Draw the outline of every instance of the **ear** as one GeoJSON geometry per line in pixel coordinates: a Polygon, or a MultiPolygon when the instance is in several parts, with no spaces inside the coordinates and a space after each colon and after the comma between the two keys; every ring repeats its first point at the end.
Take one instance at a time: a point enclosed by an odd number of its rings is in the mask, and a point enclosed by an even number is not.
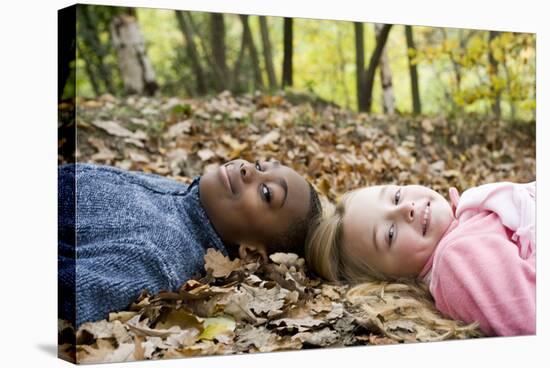
{"type": "Polygon", "coordinates": [[[266,247],[264,245],[246,244],[241,244],[239,247],[239,257],[244,260],[244,259],[251,258],[259,256],[261,257],[262,261],[267,262],[268,259],[266,247]]]}

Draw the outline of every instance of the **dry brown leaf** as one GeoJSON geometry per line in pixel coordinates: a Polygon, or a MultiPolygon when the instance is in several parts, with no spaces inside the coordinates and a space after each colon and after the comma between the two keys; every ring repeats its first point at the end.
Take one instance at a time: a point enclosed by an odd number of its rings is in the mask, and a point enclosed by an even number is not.
{"type": "Polygon", "coordinates": [[[255,142],[256,147],[260,147],[265,146],[269,144],[272,144],[278,141],[280,137],[280,134],[278,130],[273,130],[268,133],[262,137],[258,140],[255,142]]]}
{"type": "Polygon", "coordinates": [[[210,149],[202,149],[197,152],[198,155],[202,161],[207,161],[215,157],[217,155],[210,149]]]}
{"type": "Polygon", "coordinates": [[[285,298],[289,291],[278,286],[268,289],[261,287],[252,287],[242,284],[243,288],[247,290],[251,294],[252,298],[248,304],[248,308],[254,311],[256,315],[261,315],[268,312],[275,313],[281,309],[285,303],[285,298]]]}
{"type": "Polygon", "coordinates": [[[256,327],[249,325],[245,325],[245,327],[241,329],[236,331],[236,345],[238,346],[239,350],[246,351],[253,345],[259,352],[261,348],[268,349],[263,351],[269,351],[270,347],[274,346],[278,340],[278,336],[268,330],[262,326],[256,327]]]}
{"type": "Polygon", "coordinates": [[[142,336],[148,336],[165,338],[173,334],[178,334],[182,329],[178,326],[173,326],[168,329],[152,329],[147,325],[148,319],[146,319],[143,321],[139,321],[140,316],[138,315],[126,322],[126,324],[129,328],[135,335],[142,336]]]}
{"type": "Polygon", "coordinates": [[[207,271],[211,270],[213,277],[219,278],[220,277],[227,277],[234,271],[241,267],[241,263],[240,259],[235,259],[231,261],[225,256],[220,252],[212,248],[209,248],[204,258],[205,260],[205,270],[207,271]]]}
{"type": "Polygon", "coordinates": [[[296,334],[291,338],[299,340],[303,343],[307,343],[312,345],[319,346],[323,347],[328,346],[335,344],[338,340],[339,336],[337,332],[326,327],[320,330],[309,332],[301,332],[296,334]]]}
{"type": "Polygon", "coordinates": [[[319,326],[325,323],[323,320],[317,319],[308,316],[303,318],[283,318],[275,320],[269,322],[271,325],[278,326],[279,329],[296,329],[300,332],[309,330],[313,327],[319,326]]]}
{"type": "MultiPolygon", "coordinates": [[[[446,120],[437,118],[356,114],[334,106],[314,107],[309,103],[293,105],[278,95],[276,104],[269,101],[272,97],[234,95],[227,91],[212,98],[198,99],[164,99],[133,96],[126,98],[89,100],[75,121],[79,129],[77,157],[80,162],[105,162],[121,168],[156,173],[189,183],[192,177],[238,156],[248,160],[273,158],[303,174],[319,190],[324,210],[330,211],[338,199],[348,191],[368,185],[389,183],[429,185],[444,194],[451,185],[461,192],[474,185],[503,180],[525,182],[535,179],[534,136],[522,129],[503,129],[481,121],[446,120]],[[125,117],[128,126],[108,116],[127,104],[136,115],[125,117]],[[171,116],[172,107],[178,104],[190,105],[189,114],[171,116]],[[112,123],[99,127],[87,120],[90,115],[112,123]],[[154,121],[169,122],[166,131],[155,129],[154,121]],[[131,143],[138,155],[125,153],[131,143]],[[131,132],[137,126],[147,128],[148,135],[143,131],[131,132]],[[226,117],[243,122],[225,124],[226,117]],[[249,116],[253,122],[243,121],[249,116]]],[[[130,314],[114,313],[109,321],[138,321],[128,335],[142,336],[140,356],[149,359],[200,355],[300,349],[302,344],[320,346],[355,345],[359,342],[373,344],[414,341],[434,341],[481,336],[475,325],[466,326],[437,314],[431,301],[425,299],[421,292],[398,283],[371,285],[363,296],[350,294],[346,287],[327,284],[305,272],[303,260],[292,255],[279,254],[271,258],[269,264],[232,260],[220,256],[206,268],[212,271],[200,282],[191,279],[176,292],[145,295],[130,307],[130,314]],[[218,317],[224,314],[231,316],[239,323],[234,335],[222,333],[216,341],[199,341],[197,328],[181,329],[189,321],[218,317]],[[183,307],[183,319],[167,316],[183,307]],[[238,335],[250,328],[250,337],[238,335]],[[256,345],[253,341],[255,333],[257,340],[266,343],[256,345]]],[[[116,337],[97,338],[93,336],[110,336],[100,330],[80,332],[80,341],[91,345],[78,345],[78,357],[113,357],[116,337]]],[[[135,347],[134,340],[123,343],[135,347]]],[[[71,330],[64,328],[67,338],[71,330]]]]}
{"type": "Polygon", "coordinates": [[[98,152],[91,156],[90,158],[95,161],[110,161],[115,159],[117,155],[105,145],[104,141],[98,138],[92,137],[88,137],[88,141],[93,147],[97,149],[98,152]]]}
{"type": "Polygon", "coordinates": [[[92,122],[93,125],[105,131],[110,134],[118,137],[127,138],[134,138],[134,133],[122,126],[120,122],[112,121],[103,121],[97,120],[92,122]]]}
{"type": "Polygon", "coordinates": [[[204,328],[203,323],[203,319],[198,317],[185,307],[181,307],[180,309],[172,309],[162,320],[162,321],[156,324],[156,328],[161,329],[170,329],[175,326],[179,327],[182,330],[191,329],[195,329],[202,332],[204,328]]]}
{"type": "Polygon", "coordinates": [[[77,360],[78,364],[108,363],[119,362],[125,362],[134,361],[134,351],[135,347],[134,343],[127,343],[119,345],[115,350],[114,346],[108,341],[100,338],[97,342],[97,348],[93,348],[89,346],[79,346],[77,353],[77,360]]]}
{"type": "Polygon", "coordinates": [[[122,323],[126,322],[137,315],[137,312],[127,311],[123,311],[119,312],[115,312],[109,313],[109,319],[108,317],[109,322],[113,322],[114,320],[118,320],[122,323]]]}
{"type": "Polygon", "coordinates": [[[121,322],[117,320],[110,322],[104,320],[96,322],[90,322],[82,324],[76,333],[77,343],[88,339],[87,334],[91,335],[94,340],[101,339],[108,339],[112,338],[121,343],[128,342],[131,338],[124,326],[121,322]]]}

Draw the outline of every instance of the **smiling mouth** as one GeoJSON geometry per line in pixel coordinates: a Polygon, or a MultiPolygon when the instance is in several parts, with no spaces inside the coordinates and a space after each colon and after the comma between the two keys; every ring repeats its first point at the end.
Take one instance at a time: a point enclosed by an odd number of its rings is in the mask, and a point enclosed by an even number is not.
{"type": "Polygon", "coordinates": [[[221,179],[221,180],[225,187],[233,194],[235,194],[233,187],[231,183],[230,176],[228,170],[228,166],[230,165],[223,165],[219,167],[219,172],[221,179]]]}
{"type": "Polygon", "coordinates": [[[426,206],[423,214],[422,223],[422,232],[423,236],[425,236],[427,232],[430,223],[431,217],[431,211],[430,202],[428,202],[426,206]]]}

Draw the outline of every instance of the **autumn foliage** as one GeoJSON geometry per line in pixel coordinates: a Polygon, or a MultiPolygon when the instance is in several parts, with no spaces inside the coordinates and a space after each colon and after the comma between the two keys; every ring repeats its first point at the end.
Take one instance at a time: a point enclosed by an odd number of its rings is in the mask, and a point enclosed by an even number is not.
{"type": "MultiPolygon", "coordinates": [[[[196,99],[129,97],[121,100],[106,94],[95,100],[77,100],[76,120],[64,124],[77,124],[77,161],[113,165],[121,168],[156,173],[188,184],[194,176],[238,156],[250,160],[277,159],[305,176],[321,192],[324,206],[329,206],[348,190],[371,184],[389,183],[429,185],[445,195],[451,185],[462,191],[474,185],[503,180],[525,182],[535,180],[535,124],[509,124],[471,119],[458,119],[371,115],[355,113],[305,97],[296,104],[286,95],[245,95],[236,97],[225,91],[215,97],[196,99]]],[[[126,310],[110,314],[107,320],[83,324],[77,332],[65,321],[59,321],[59,352],[62,357],[82,363],[104,362],[301,349],[319,347],[430,341],[481,336],[475,325],[465,326],[458,321],[445,319],[435,311],[430,296],[421,284],[375,283],[355,287],[325,283],[307,270],[304,260],[292,254],[274,253],[266,264],[254,259],[230,259],[212,250],[206,254],[204,274],[188,281],[177,290],[151,295],[146,291],[126,310]]],[[[70,112],[74,107],[65,103],[59,108],[70,112]]],[[[60,164],[71,159],[60,154],[60,164]]],[[[60,140],[61,153],[67,141],[60,140]]]]}

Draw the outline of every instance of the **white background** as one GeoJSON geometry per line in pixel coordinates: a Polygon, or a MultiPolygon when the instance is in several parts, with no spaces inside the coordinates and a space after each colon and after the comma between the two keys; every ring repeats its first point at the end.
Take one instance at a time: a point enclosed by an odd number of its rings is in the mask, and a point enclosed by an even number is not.
{"type": "MultiPolygon", "coordinates": [[[[1,297],[0,332],[0,361],[3,366],[57,367],[70,365],[56,358],[57,315],[56,280],[57,276],[56,217],[57,116],[56,112],[57,64],[57,9],[71,5],[68,1],[52,0],[37,2],[12,0],[4,3],[0,13],[0,87],[2,92],[0,102],[0,194],[1,297]]],[[[537,337],[497,338],[455,342],[317,350],[222,357],[211,357],[155,362],[122,363],[118,367],[198,367],[221,366],[227,367],[370,366],[474,367],[482,364],[497,367],[529,367],[544,366],[543,359],[548,357],[549,316],[547,271],[548,257],[547,247],[548,231],[544,226],[542,211],[548,204],[548,170],[544,171],[548,149],[548,109],[544,102],[549,102],[549,29],[544,14],[548,14],[543,1],[530,0],[514,1],[493,0],[427,1],[397,0],[359,1],[343,0],[329,1],[283,0],[273,1],[259,0],[127,1],[98,1],[102,4],[141,6],[239,13],[385,22],[389,23],[537,32],[537,160],[538,202],[537,231],[539,245],[537,269],[537,337]]]]}

